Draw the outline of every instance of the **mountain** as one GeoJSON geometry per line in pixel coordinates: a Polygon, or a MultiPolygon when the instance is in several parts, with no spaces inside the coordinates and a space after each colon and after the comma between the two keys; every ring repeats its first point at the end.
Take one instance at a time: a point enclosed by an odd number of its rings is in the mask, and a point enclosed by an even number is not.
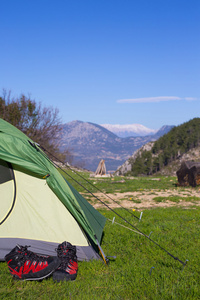
{"type": "Polygon", "coordinates": [[[123,137],[138,136],[144,136],[154,134],[156,134],[157,130],[151,129],[144,126],[140,124],[126,124],[122,125],[118,124],[101,124],[101,126],[107,129],[115,134],[119,137],[123,137]]]}
{"type": "Polygon", "coordinates": [[[154,135],[155,140],[159,139],[161,137],[166,134],[174,127],[176,126],[174,126],[165,125],[161,127],[154,135]]]}
{"type": "Polygon", "coordinates": [[[160,133],[161,135],[165,131],[167,133],[163,135],[154,142],[148,143],[133,153],[131,157],[121,165],[115,173],[115,174],[119,175],[123,175],[129,172],[129,174],[134,176],[141,175],[152,175],[157,173],[162,174],[168,174],[174,175],[180,166],[181,162],[185,160],[190,160],[199,161],[200,157],[200,118],[195,118],[178,126],[173,128],[170,132],[167,132],[167,129],[165,126],[161,128],[160,133]]]}
{"type": "MultiPolygon", "coordinates": [[[[157,135],[162,134],[163,130],[156,132],[156,136],[150,135],[142,137],[133,137],[121,138],[105,128],[99,125],[89,122],[75,121],[63,124],[63,129],[61,135],[60,151],[69,150],[73,156],[73,160],[72,164],[80,166],[92,171],[96,171],[98,165],[100,160],[104,158],[105,162],[107,171],[114,171],[125,161],[130,157],[135,150],[139,148],[143,145],[150,141],[154,141],[158,138],[157,135]]],[[[173,126],[167,126],[166,129],[171,130],[173,126]]]]}

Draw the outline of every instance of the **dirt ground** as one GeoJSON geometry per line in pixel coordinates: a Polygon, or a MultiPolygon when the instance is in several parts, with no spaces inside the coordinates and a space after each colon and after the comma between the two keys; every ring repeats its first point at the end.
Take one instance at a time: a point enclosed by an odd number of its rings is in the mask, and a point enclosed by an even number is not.
{"type": "MultiPolygon", "coordinates": [[[[162,207],[181,206],[186,208],[191,206],[195,204],[196,205],[200,206],[200,200],[183,201],[185,197],[196,197],[200,198],[200,190],[193,190],[188,188],[183,191],[173,190],[157,191],[159,190],[152,190],[144,191],[146,190],[132,192],[122,193],[109,194],[95,193],[95,195],[101,200],[106,203],[109,207],[114,208],[120,207],[120,205],[127,208],[140,210],[145,209],[151,208],[162,207]],[[153,199],[156,197],[169,197],[171,196],[180,197],[180,200],[175,202],[167,200],[161,202],[157,202],[153,199]]],[[[96,208],[106,208],[103,204],[96,200],[92,205],[96,208]]]]}

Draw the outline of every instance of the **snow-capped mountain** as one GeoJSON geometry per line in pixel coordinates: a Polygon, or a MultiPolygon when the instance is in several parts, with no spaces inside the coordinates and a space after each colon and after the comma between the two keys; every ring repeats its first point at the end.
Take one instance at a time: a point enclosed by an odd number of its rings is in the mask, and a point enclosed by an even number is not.
{"type": "Polygon", "coordinates": [[[152,135],[156,133],[158,130],[148,128],[143,125],[139,124],[122,124],[124,125],[118,124],[101,124],[101,126],[112,132],[118,136],[121,137],[140,136],[152,135]]]}

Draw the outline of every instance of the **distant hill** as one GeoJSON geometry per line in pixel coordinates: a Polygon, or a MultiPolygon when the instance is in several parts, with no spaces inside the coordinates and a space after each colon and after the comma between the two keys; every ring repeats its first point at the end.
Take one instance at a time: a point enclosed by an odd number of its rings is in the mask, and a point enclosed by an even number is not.
{"type": "Polygon", "coordinates": [[[63,129],[62,133],[60,146],[60,150],[69,150],[73,155],[73,165],[78,165],[92,171],[96,171],[98,165],[100,160],[104,158],[105,162],[107,171],[114,171],[125,161],[130,157],[135,150],[139,148],[143,145],[150,141],[154,141],[164,134],[167,130],[171,130],[174,126],[163,126],[155,135],[151,135],[139,137],[133,137],[121,138],[105,128],[97,124],[92,123],[88,122],[77,121],[73,121],[63,125],[63,129]]]}
{"type": "Polygon", "coordinates": [[[138,175],[150,175],[158,173],[175,175],[175,174],[183,160],[189,160],[200,161],[200,118],[195,118],[183,124],[176,127],[172,128],[172,130],[159,138],[154,142],[148,143],[133,153],[133,155],[121,165],[118,169],[116,173],[117,174],[123,175],[128,173],[135,176],[138,175]]]}

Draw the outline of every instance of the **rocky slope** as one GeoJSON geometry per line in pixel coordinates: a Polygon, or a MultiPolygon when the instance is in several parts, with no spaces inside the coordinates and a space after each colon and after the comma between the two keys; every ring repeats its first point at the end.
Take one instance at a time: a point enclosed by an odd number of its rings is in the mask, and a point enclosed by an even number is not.
{"type": "MultiPolygon", "coordinates": [[[[190,150],[186,153],[185,153],[177,159],[165,167],[163,167],[160,171],[156,173],[157,175],[172,176],[176,176],[177,171],[180,167],[182,162],[184,161],[188,161],[192,160],[193,161],[200,162],[200,147],[196,147],[196,148],[190,150]]],[[[135,151],[128,160],[125,161],[117,170],[114,174],[117,175],[124,175],[128,172],[131,171],[131,161],[133,162],[139,154],[140,156],[143,151],[150,151],[153,146],[154,142],[150,142],[135,151]]]]}
{"type": "Polygon", "coordinates": [[[176,173],[177,171],[180,167],[182,162],[185,161],[193,161],[200,162],[200,147],[196,147],[196,148],[190,150],[186,153],[185,153],[175,161],[171,163],[167,166],[162,169],[158,174],[169,176],[176,176],[176,173]]]}

